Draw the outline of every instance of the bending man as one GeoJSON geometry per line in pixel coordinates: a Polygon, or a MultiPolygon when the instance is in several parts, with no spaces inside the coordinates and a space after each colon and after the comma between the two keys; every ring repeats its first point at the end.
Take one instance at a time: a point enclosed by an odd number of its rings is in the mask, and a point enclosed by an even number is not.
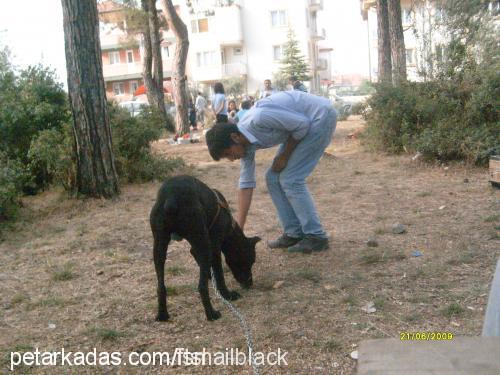
{"type": "Polygon", "coordinates": [[[256,184],[255,171],[255,150],[280,145],[271,167],[266,173],[267,187],[277,211],[284,233],[276,240],[267,242],[270,248],[288,248],[288,252],[305,252],[320,251],[328,249],[328,237],[321,224],[311,196],[307,188],[305,180],[313,170],[329,144],[336,125],[336,113],[327,99],[297,91],[288,91],[274,94],[257,102],[254,107],[247,112],[237,125],[217,124],[205,135],[210,154],[215,161],[224,158],[231,160],[241,159],[238,201],[239,206],[238,221],[243,230],[256,184]]]}

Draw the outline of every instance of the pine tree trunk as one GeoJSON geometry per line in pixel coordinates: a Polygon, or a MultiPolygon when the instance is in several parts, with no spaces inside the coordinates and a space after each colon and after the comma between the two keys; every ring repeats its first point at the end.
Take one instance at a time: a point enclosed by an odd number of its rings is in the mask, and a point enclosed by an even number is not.
{"type": "Polygon", "coordinates": [[[176,108],[176,125],[178,133],[181,135],[189,133],[189,126],[187,109],[188,107],[188,98],[186,88],[187,77],[185,73],[187,56],[189,47],[188,31],[186,26],[178,15],[173,5],[171,0],[161,0],[161,6],[164,14],[167,20],[169,28],[173,31],[176,37],[176,47],[174,59],[173,79],[174,97],[176,108]]]}
{"type": "Polygon", "coordinates": [[[377,0],[377,25],[378,47],[378,82],[392,83],[391,48],[389,30],[389,21],[387,0],[377,0]]]}
{"type": "Polygon", "coordinates": [[[166,126],[168,126],[167,115],[164,102],[163,81],[163,66],[161,54],[161,42],[159,34],[159,25],[155,2],[154,0],[141,0],[141,7],[146,14],[148,19],[145,32],[143,34],[144,45],[143,68],[143,77],[149,104],[157,108],[166,126]]]}
{"type": "Polygon", "coordinates": [[[406,66],[406,54],[403,29],[402,24],[401,9],[400,0],[388,0],[389,26],[390,42],[391,46],[392,68],[393,85],[398,85],[406,81],[407,77],[406,66]]]}
{"type": "Polygon", "coordinates": [[[109,198],[119,194],[118,180],[114,162],[109,117],[107,109],[105,89],[103,77],[97,6],[95,0],[62,0],[65,41],[66,67],[67,65],[69,99],[73,117],[73,131],[76,145],[77,167],[77,186],[78,192],[88,196],[109,198]]]}

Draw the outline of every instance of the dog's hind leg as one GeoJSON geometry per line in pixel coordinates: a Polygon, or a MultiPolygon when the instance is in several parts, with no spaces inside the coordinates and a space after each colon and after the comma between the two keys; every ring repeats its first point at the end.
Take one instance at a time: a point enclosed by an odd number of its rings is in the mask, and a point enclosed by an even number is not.
{"type": "Polygon", "coordinates": [[[166,301],[167,295],[165,283],[164,278],[164,270],[167,252],[168,244],[170,240],[170,236],[162,233],[161,234],[155,233],[154,236],[154,247],[153,252],[155,268],[158,283],[157,287],[158,307],[158,313],[156,319],[158,321],[167,321],[169,318],[166,301]]]}

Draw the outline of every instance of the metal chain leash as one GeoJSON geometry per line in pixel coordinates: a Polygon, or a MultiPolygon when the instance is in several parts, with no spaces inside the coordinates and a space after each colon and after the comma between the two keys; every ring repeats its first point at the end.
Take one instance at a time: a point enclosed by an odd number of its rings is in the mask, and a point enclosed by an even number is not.
{"type": "Polygon", "coordinates": [[[217,297],[223,301],[223,302],[239,320],[244,332],[249,353],[253,370],[254,375],[260,375],[260,370],[258,366],[255,361],[254,355],[252,335],[249,327],[242,313],[227,300],[222,296],[216,286],[214,274],[213,269],[211,269],[211,273],[212,285],[214,290],[217,297]]]}

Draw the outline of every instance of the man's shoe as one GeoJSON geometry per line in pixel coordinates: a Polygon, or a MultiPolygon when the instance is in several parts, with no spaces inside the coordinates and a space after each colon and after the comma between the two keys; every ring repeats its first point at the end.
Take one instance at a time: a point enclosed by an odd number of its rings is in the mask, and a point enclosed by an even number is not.
{"type": "Polygon", "coordinates": [[[287,248],[294,245],[298,243],[303,238],[297,238],[288,236],[287,234],[282,234],[278,239],[270,241],[267,242],[269,248],[273,249],[280,248],[287,248]]]}
{"type": "Polygon", "coordinates": [[[329,249],[329,243],[328,238],[310,235],[305,237],[300,241],[295,244],[295,245],[288,247],[288,252],[295,253],[299,252],[309,254],[315,251],[323,251],[329,249]]]}

